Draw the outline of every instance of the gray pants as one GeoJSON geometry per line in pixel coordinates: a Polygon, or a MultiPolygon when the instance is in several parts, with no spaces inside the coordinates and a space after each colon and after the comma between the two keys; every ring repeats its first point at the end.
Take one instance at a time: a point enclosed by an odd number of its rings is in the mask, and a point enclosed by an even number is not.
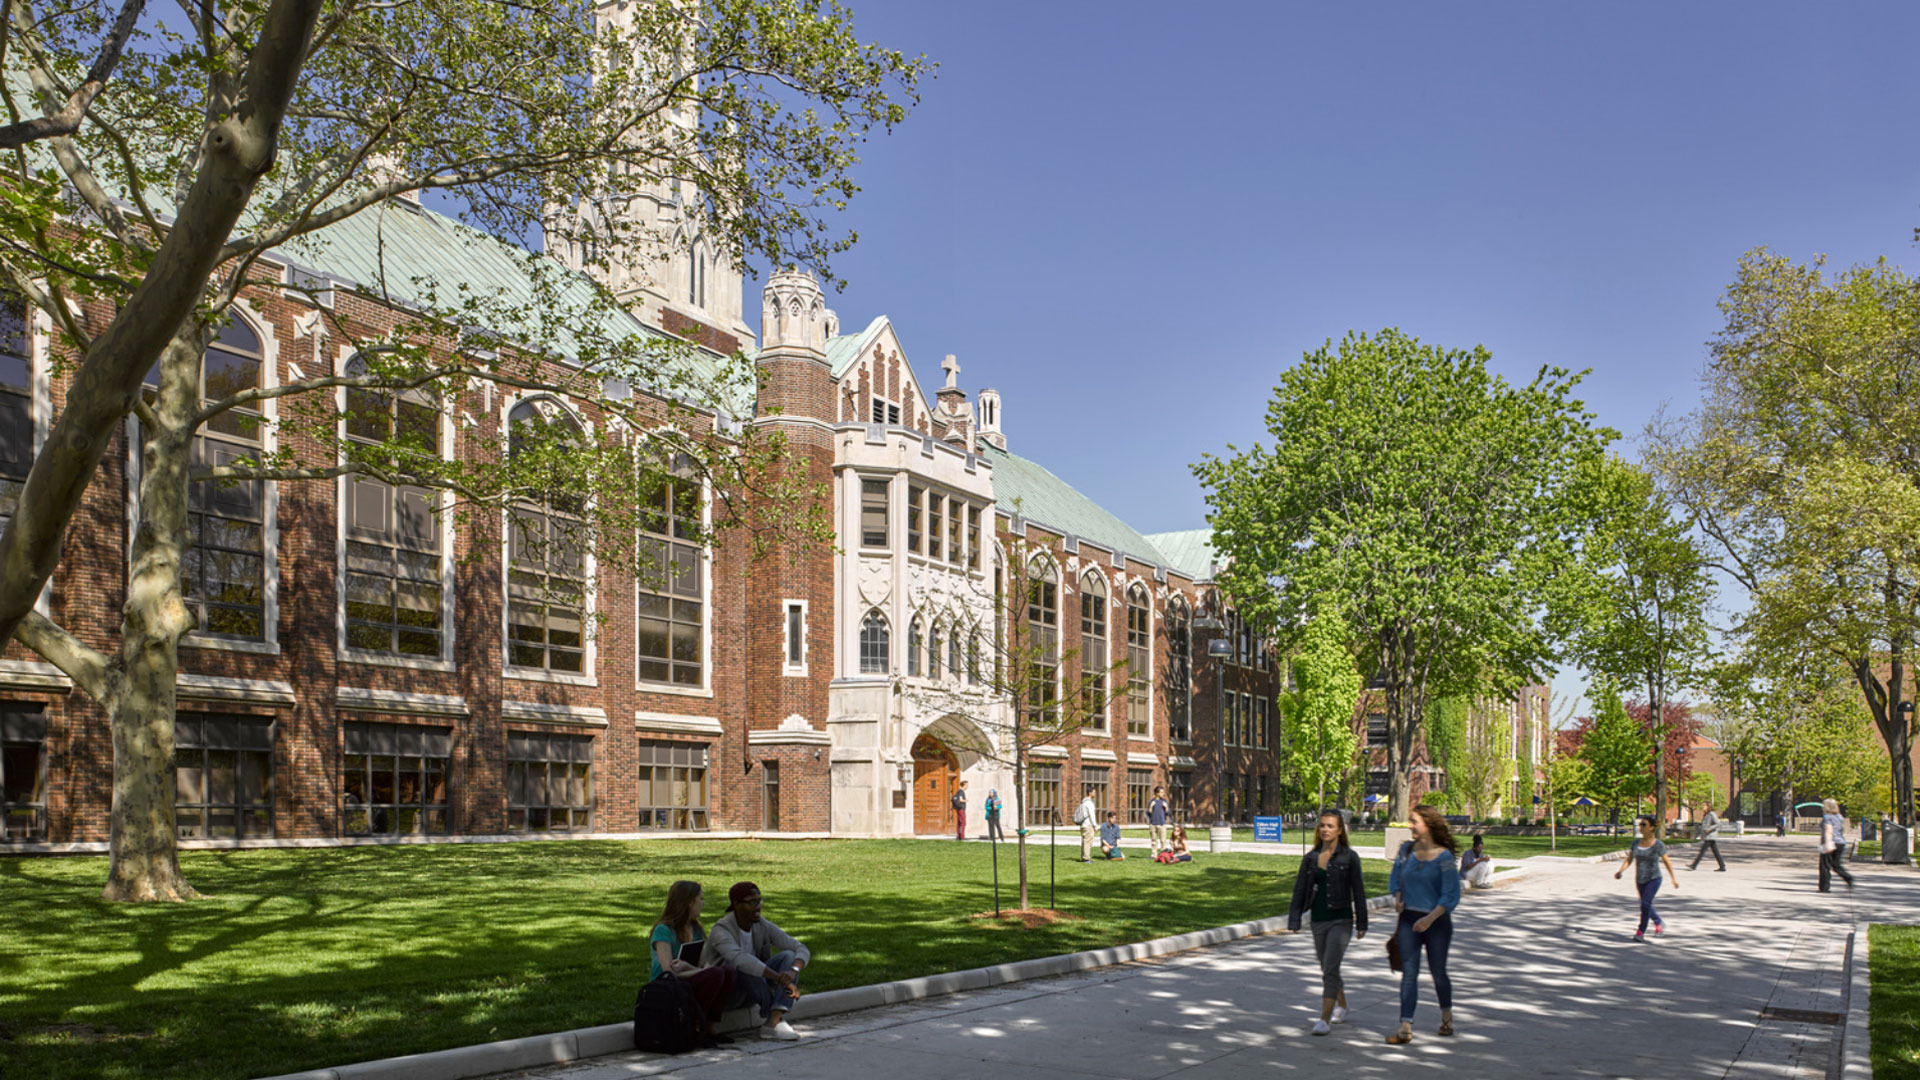
{"type": "Polygon", "coordinates": [[[1338,998],[1344,989],[1340,968],[1346,950],[1352,938],[1353,922],[1350,918],[1325,921],[1315,921],[1311,923],[1314,947],[1322,972],[1324,998],[1338,998]]]}

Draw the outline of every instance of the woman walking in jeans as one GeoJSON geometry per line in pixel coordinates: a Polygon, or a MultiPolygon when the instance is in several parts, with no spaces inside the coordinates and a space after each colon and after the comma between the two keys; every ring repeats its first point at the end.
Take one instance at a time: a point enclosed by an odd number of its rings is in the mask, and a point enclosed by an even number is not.
{"type": "Polygon", "coordinates": [[[1445,967],[1453,930],[1450,913],[1459,903],[1461,888],[1456,859],[1458,845],[1437,809],[1425,804],[1414,807],[1408,822],[1413,839],[1402,846],[1393,864],[1389,886],[1399,912],[1397,931],[1402,967],[1400,1026],[1384,1040],[1390,1044],[1404,1044],[1412,1041],[1412,1025],[1417,1001],[1421,951],[1424,947],[1442,1017],[1437,1034],[1452,1037],[1452,986],[1445,967]]]}
{"type": "Polygon", "coordinates": [[[1364,937],[1367,929],[1366,897],[1360,859],[1350,846],[1341,815],[1328,810],[1319,817],[1316,847],[1304,856],[1297,875],[1289,912],[1289,930],[1299,931],[1304,913],[1311,909],[1313,942],[1322,973],[1323,987],[1320,1017],[1312,1026],[1312,1035],[1326,1035],[1331,1024],[1345,1020],[1346,1000],[1339,967],[1350,939],[1364,937]]]}
{"type": "MultiPolygon", "coordinates": [[[[1661,865],[1665,866],[1667,875],[1674,879],[1674,888],[1679,889],[1677,876],[1667,854],[1666,845],[1658,837],[1654,819],[1648,815],[1637,818],[1640,836],[1634,845],[1629,848],[1628,856],[1634,867],[1640,900],[1640,921],[1634,935],[1635,942],[1643,942],[1647,926],[1651,921],[1656,935],[1664,931],[1664,925],[1654,907],[1654,897],[1661,884],[1661,865]]],[[[1625,862],[1614,875],[1617,881],[1624,873],[1627,867],[1625,862]]]]}

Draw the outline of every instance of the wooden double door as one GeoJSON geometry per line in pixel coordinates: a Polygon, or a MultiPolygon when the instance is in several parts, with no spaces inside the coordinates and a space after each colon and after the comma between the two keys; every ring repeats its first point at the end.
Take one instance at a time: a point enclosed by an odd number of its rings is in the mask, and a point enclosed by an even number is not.
{"type": "Polygon", "coordinates": [[[913,744],[914,784],[913,802],[914,832],[922,835],[952,833],[954,826],[950,801],[959,781],[958,759],[951,750],[935,736],[922,733],[913,744]]]}

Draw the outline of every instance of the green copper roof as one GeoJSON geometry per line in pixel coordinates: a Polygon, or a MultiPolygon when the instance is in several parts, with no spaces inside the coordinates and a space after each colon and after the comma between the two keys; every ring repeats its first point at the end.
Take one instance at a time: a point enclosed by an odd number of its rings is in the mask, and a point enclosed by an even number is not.
{"type": "Polygon", "coordinates": [[[1195,581],[1211,580],[1211,564],[1215,557],[1211,545],[1211,529],[1196,529],[1150,534],[1146,537],[1163,555],[1164,562],[1177,572],[1195,581]]]}
{"type": "Polygon", "coordinates": [[[826,342],[825,353],[833,378],[838,379],[846,372],[878,334],[888,320],[884,314],[874,318],[865,329],[856,334],[835,336],[826,342]]]}
{"type": "Polygon", "coordinates": [[[982,443],[979,448],[981,457],[992,466],[996,506],[1003,513],[1016,514],[1046,529],[1076,536],[1092,544],[1121,553],[1147,564],[1166,565],[1165,557],[1147,538],[1037,463],[982,443]]]}

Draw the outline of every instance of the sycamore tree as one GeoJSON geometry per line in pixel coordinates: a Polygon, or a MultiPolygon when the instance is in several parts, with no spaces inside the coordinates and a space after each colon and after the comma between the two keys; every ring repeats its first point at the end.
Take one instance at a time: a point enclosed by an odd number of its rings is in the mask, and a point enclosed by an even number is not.
{"type": "MultiPolygon", "coordinates": [[[[13,0],[7,5],[0,96],[9,113],[0,197],[0,284],[53,331],[53,359],[69,390],[0,535],[0,642],[13,637],[63,671],[107,713],[113,733],[112,863],[104,895],[117,900],[182,899],[194,894],[177,870],[170,771],[178,645],[188,632],[208,629],[214,606],[182,589],[195,565],[195,514],[279,484],[340,478],[422,491],[413,516],[534,507],[533,558],[564,579],[587,542],[603,564],[659,573],[629,539],[676,477],[695,472],[732,500],[759,476],[773,506],[798,504],[800,493],[775,438],[713,439],[713,415],[751,411],[753,376],[743,357],[719,360],[636,333],[608,294],[529,251],[539,242],[610,280],[658,272],[661,249],[646,233],[654,212],[621,212],[651,192],[693,231],[720,237],[729,258],[819,269],[851,241],[826,220],[856,190],[849,176],[859,141],[900,121],[925,65],[859,40],[834,0],[712,0],[600,6],[581,0],[512,7],[471,0],[210,0],[166,11],[13,0]],[[396,199],[423,194],[446,201],[473,230],[461,243],[519,243],[519,284],[476,289],[382,270],[348,288],[374,303],[362,325],[327,312],[318,333],[361,354],[337,369],[318,349],[306,371],[276,385],[253,379],[218,349],[243,298],[286,286],[279,263],[323,259],[332,226],[397,210],[396,199]],[[127,416],[138,419],[135,533],[117,641],[98,648],[35,608],[59,560],[64,531],[127,416]],[[443,461],[427,417],[472,414],[507,390],[571,400],[587,424],[538,417],[472,460],[443,461]]],[[[820,522],[781,512],[766,519],[787,535],[820,536],[820,522]]],[[[741,520],[729,503],[712,516],[723,527],[741,520]]]]}
{"type": "Polygon", "coordinates": [[[1618,825],[1622,806],[1637,807],[1640,799],[1652,791],[1652,772],[1653,740],[1647,731],[1629,717],[1616,689],[1611,684],[1595,685],[1589,696],[1595,707],[1595,712],[1579,743],[1578,755],[1584,763],[1584,793],[1609,812],[1609,821],[1618,825]]]}
{"type": "Polygon", "coordinates": [[[1115,596],[1087,596],[1049,551],[1022,538],[1005,543],[1002,575],[996,575],[994,593],[960,598],[955,611],[927,610],[919,613],[928,627],[943,618],[949,626],[969,621],[971,612],[991,612],[992,628],[975,627],[962,660],[968,666],[964,678],[949,668],[947,679],[938,678],[939,649],[930,642],[927,666],[909,660],[909,676],[900,682],[902,693],[926,714],[966,717],[974,736],[950,732],[952,745],[1012,769],[1020,910],[1030,910],[1026,796],[1034,749],[1057,745],[1075,732],[1105,732],[1126,721],[1116,706],[1154,692],[1152,671],[1133,671],[1127,657],[1107,657],[1062,632],[1080,625],[1096,600],[1111,627],[1112,612],[1104,604],[1115,596]]]}
{"type": "Polygon", "coordinates": [[[1597,426],[1574,394],[1580,376],[1548,367],[1519,387],[1490,371],[1486,349],[1446,350],[1390,329],[1329,342],[1283,374],[1264,418],[1273,443],[1204,458],[1193,468],[1206,492],[1214,547],[1228,565],[1222,581],[1244,615],[1264,626],[1298,625],[1316,597],[1338,594],[1365,668],[1385,685],[1392,819],[1404,820],[1410,808],[1410,764],[1428,701],[1436,695],[1505,692],[1544,666],[1549,648],[1536,620],[1552,578],[1584,523],[1568,490],[1579,469],[1602,452],[1612,433],[1597,426]]]}
{"type": "Polygon", "coordinates": [[[1883,261],[1828,276],[1820,260],[1804,265],[1761,249],[1745,256],[1720,305],[1726,323],[1712,341],[1702,376],[1702,405],[1690,416],[1654,425],[1649,463],[1710,541],[1716,562],[1751,598],[1750,609],[1732,626],[1732,642],[1763,655],[1818,651],[1845,666],[1891,753],[1888,765],[1896,816],[1903,825],[1914,822],[1910,672],[1920,620],[1920,439],[1920,349],[1920,290],[1914,279],[1883,261]]]}
{"type": "Polygon", "coordinates": [[[1339,788],[1341,779],[1351,769],[1359,750],[1359,738],[1353,721],[1363,685],[1346,642],[1346,623],[1330,605],[1322,604],[1301,633],[1300,647],[1290,661],[1295,689],[1280,696],[1281,725],[1289,772],[1297,776],[1304,791],[1313,793],[1317,810],[1327,808],[1326,791],[1330,785],[1339,788]]]}
{"type": "MultiPolygon", "coordinates": [[[[1706,558],[1689,532],[1687,520],[1647,471],[1609,454],[1578,489],[1587,495],[1592,527],[1580,544],[1578,557],[1554,581],[1555,601],[1548,606],[1548,629],[1564,643],[1564,654],[1591,674],[1643,689],[1653,717],[1665,718],[1673,693],[1692,684],[1709,657],[1708,610],[1714,588],[1706,558]]],[[[1667,755],[1662,754],[1653,763],[1657,820],[1665,820],[1669,778],[1667,755]]],[[[1666,729],[1661,726],[1655,745],[1665,745],[1666,729]]]]}

